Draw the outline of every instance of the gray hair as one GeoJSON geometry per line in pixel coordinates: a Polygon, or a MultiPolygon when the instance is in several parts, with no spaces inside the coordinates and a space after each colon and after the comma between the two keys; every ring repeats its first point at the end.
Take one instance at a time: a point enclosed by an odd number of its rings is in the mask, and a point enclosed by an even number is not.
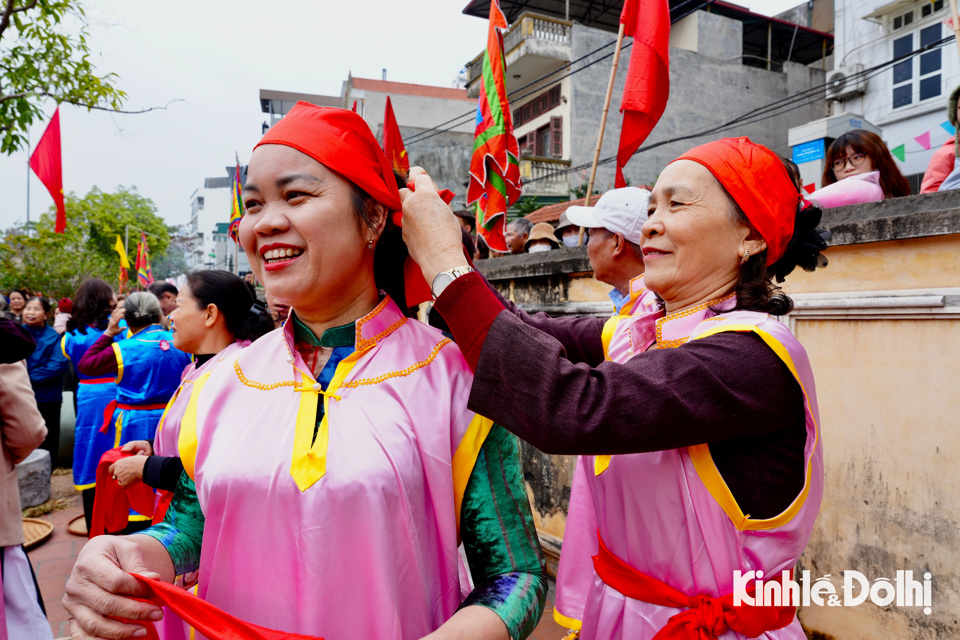
{"type": "Polygon", "coordinates": [[[529,234],[534,225],[533,226],[533,222],[526,218],[518,218],[510,222],[510,226],[513,226],[518,234],[529,234]]]}
{"type": "Polygon", "coordinates": [[[153,294],[149,292],[133,292],[124,300],[125,317],[129,326],[136,327],[142,327],[159,322],[161,317],[161,308],[158,298],[153,294]]]}

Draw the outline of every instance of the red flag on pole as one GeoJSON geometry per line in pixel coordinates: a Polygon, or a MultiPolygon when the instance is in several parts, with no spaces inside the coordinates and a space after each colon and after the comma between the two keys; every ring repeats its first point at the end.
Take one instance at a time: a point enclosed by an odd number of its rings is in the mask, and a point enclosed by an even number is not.
{"type": "Polygon", "coordinates": [[[357,113],[357,109],[358,105],[357,100],[354,100],[353,102],[352,109],[351,109],[353,112],[357,113]]]}
{"type": "Polygon", "coordinates": [[[394,114],[389,96],[386,99],[386,103],[384,119],[383,146],[385,154],[390,162],[392,168],[405,176],[409,171],[410,165],[401,135],[394,114]]]}
{"type": "Polygon", "coordinates": [[[625,26],[624,34],[634,38],[621,106],[623,117],[620,141],[617,157],[615,188],[627,186],[621,170],[654,128],[664,111],[669,95],[669,52],[670,14],[668,0],[626,0],[623,9],[620,20],[625,26]]]}
{"type": "Polygon", "coordinates": [[[66,225],[64,200],[62,184],[62,172],[59,106],[55,111],[46,129],[30,159],[30,166],[36,175],[47,188],[53,199],[57,209],[55,229],[56,233],[63,233],[66,225]]]}

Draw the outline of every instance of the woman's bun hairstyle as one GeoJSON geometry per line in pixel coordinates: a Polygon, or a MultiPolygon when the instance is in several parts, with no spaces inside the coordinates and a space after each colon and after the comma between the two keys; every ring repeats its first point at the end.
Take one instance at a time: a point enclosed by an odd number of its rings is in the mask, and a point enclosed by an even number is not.
{"type": "Polygon", "coordinates": [[[148,292],[133,292],[124,301],[125,316],[124,317],[131,328],[142,328],[160,322],[161,314],[162,313],[160,303],[156,296],[148,292]]]}
{"type": "Polygon", "coordinates": [[[212,303],[224,317],[226,327],[236,340],[247,340],[254,341],[274,329],[274,324],[265,306],[254,297],[246,283],[238,276],[229,272],[220,270],[200,270],[187,275],[187,283],[192,297],[196,300],[199,309],[204,309],[212,303]]]}
{"type": "Polygon", "coordinates": [[[821,222],[823,211],[818,205],[802,200],[797,211],[793,235],[782,257],[776,262],[767,268],[769,273],[780,283],[798,266],[809,273],[827,266],[828,260],[822,253],[828,246],[828,241],[833,237],[829,230],[816,226],[821,222]]]}

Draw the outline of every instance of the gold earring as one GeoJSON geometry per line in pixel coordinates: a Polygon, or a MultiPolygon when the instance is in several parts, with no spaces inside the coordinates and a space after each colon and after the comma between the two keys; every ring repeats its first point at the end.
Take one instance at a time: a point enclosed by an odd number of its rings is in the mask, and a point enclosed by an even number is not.
{"type": "Polygon", "coordinates": [[[367,244],[368,244],[368,247],[367,248],[371,251],[373,251],[375,249],[374,244],[374,239],[370,239],[367,244]]]}
{"type": "Polygon", "coordinates": [[[749,260],[749,256],[750,254],[749,249],[745,250],[743,256],[740,258],[739,263],[741,266],[745,264],[749,260]]]}

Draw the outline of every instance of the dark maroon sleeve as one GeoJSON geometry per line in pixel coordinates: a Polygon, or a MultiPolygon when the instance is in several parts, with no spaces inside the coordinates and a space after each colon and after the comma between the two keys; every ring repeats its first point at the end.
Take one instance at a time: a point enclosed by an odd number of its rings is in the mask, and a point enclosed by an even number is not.
{"type": "Polygon", "coordinates": [[[560,342],[564,350],[564,357],[571,362],[596,365],[604,361],[602,342],[601,338],[604,319],[592,317],[569,317],[553,318],[543,313],[531,316],[503,297],[478,273],[471,273],[454,280],[436,300],[435,308],[444,318],[471,367],[475,370],[481,347],[491,326],[499,313],[505,310],[525,324],[545,333],[560,342]]]}
{"type": "Polygon", "coordinates": [[[561,342],[529,326],[510,313],[500,313],[487,331],[476,370],[468,408],[489,418],[548,454],[619,454],[658,451],[771,433],[803,419],[802,391],[784,364],[759,338],[750,333],[723,333],[689,342],[679,348],[648,351],[622,363],[605,362],[596,367],[567,361],[561,342]]]}
{"type": "Polygon", "coordinates": [[[82,357],[77,365],[79,372],[87,376],[97,377],[113,375],[119,370],[115,354],[112,348],[113,337],[104,334],[94,342],[82,357]]]}

